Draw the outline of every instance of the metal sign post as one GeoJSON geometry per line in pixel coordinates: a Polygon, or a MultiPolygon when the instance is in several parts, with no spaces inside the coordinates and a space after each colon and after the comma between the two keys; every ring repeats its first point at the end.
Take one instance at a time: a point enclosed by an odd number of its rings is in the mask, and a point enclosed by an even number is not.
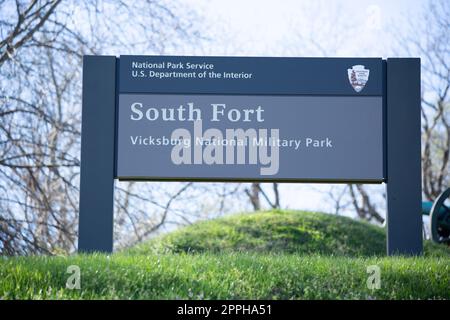
{"type": "Polygon", "coordinates": [[[386,182],[387,192],[387,251],[388,255],[398,254],[413,255],[421,254],[423,245],[422,234],[421,194],[421,130],[420,101],[420,59],[396,58],[387,60],[386,87],[387,98],[387,178],[386,182]]]}
{"type": "Polygon", "coordinates": [[[85,56],[83,60],[83,95],[82,118],[81,163],[79,226],[78,251],[83,252],[112,252],[113,246],[114,179],[115,151],[115,121],[116,87],[116,57],[96,56],[85,56]]]}

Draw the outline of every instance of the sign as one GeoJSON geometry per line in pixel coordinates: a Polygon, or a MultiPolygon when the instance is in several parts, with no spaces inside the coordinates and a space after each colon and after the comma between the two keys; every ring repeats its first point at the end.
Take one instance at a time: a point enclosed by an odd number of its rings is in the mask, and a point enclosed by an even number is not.
{"type": "Polygon", "coordinates": [[[382,70],[382,59],[253,58],[121,56],[120,61],[117,142],[117,178],[124,180],[202,180],[221,181],[246,180],[277,181],[382,182],[384,178],[382,70]]]}
{"type": "Polygon", "coordinates": [[[276,181],[358,183],[385,183],[387,208],[386,220],[387,250],[388,255],[417,255],[422,254],[420,88],[420,58],[298,58],[132,56],[84,56],[83,61],[83,88],[79,228],[78,251],[83,252],[113,252],[114,179],[153,181],[160,180],[183,181],[276,181]]]}

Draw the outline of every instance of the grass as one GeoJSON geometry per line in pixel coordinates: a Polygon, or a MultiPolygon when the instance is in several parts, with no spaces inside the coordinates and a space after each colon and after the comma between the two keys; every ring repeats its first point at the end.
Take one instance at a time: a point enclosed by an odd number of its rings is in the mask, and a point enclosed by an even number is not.
{"type": "Polygon", "coordinates": [[[384,257],[384,234],[383,229],[345,218],[314,213],[290,212],[277,211],[253,214],[244,214],[197,224],[157,238],[131,249],[108,256],[99,254],[64,257],[36,257],[0,258],[0,299],[338,299],[450,299],[450,248],[426,243],[426,256],[413,258],[399,257],[384,257]],[[70,290],[65,287],[68,276],[67,267],[71,265],[78,265],[81,271],[81,290],[70,290]],[[381,289],[376,290],[368,289],[366,283],[368,277],[367,266],[378,265],[381,272],[381,289]]]}
{"type": "Polygon", "coordinates": [[[295,254],[255,254],[233,253],[217,254],[205,253],[200,255],[184,254],[170,254],[145,256],[115,255],[109,258],[101,255],[47,258],[41,257],[10,259],[2,261],[0,295],[4,299],[181,299],[412,299],[446,299],[450,298],[449,277],[450,272],[448,260],[440,258],[357,258],[310,256],[303,256],[295,254]],[[68,276],[66,272],[68,265],[78,265],[81,270],[81,290],[67,290],[65,284],[68,276]],[[367,268],[371,265],[378,265],[381,270],[381,290],[371,290],[367,288],[367,268]]]}

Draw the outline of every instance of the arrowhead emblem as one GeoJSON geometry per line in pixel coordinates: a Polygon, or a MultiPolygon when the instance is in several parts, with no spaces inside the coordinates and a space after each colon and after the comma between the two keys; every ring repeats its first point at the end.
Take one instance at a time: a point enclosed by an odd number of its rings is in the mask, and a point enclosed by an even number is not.
{"type": "Polygon", "coordinates": [[[348,73],[348,77],[349,81],[353,88],[356,92],[361,92],[365,86],[369,78],[370,69],[365,69],[364,65],[354,65],[351,69],[347,69],[348,73]]]}

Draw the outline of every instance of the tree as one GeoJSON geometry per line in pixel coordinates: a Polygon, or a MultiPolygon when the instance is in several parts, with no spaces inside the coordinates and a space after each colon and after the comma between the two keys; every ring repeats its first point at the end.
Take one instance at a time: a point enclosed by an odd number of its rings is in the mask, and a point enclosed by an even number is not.
{"type": "MultiPolygon", "coordinates": [[[[152,53],[164,53],[167,48],[194,43],[200,37],[198,31],[192,24],[192,11],[169,1],[97,1],[63,2],[59,0],[35,1],[7,1],[0,1],[0,237],[0,254],[17,254],[71,252],[76,248],[77,231],[81,108],[81,79],[82,55],[87,54],[124,54],[136,51],[152,53]]],[[[161,227],[174,202],[147,196],[142,200],[151,205],[154,218],[142,225],[149,230],[139,230],[145,235],[161,227]]],[[[116,193],[116,209],[123,213],[125,207],[137,220],[140,210],[129,210],[132,206],[127,198],[135,186],[123,182],[116,193]]],[[[118,214],[115,223],[119,233],[129,230],[130,222],[121,224],[123,214],[118,214]]],[[[167,189],[169,199],[180,197],[180,191],[175,185],[167,189]]],[[[156,184],[151,189],[161,189],[156,184]]]]}
{"type": "Polygon", "coordinates": [[[259,211],[263,208],[260,200],[260,196],[262,196],[268,205],[273,209],[280,209],[280,196],[279,187],[278,183],[271,183],[273,194],[273,201],[269,196],[263,188],[261,183],[251,183],[249,188],[244,189],[246,195],[247,195],[251,205],[252,205],[254,211],[259,211]]]}
{"type": "MultiPolygon", "coordinates": [[[[450,5],[448,1],[431,2],[425,7],[422,19],[411,20],[407,35],[399,34],[394,28],[392,32],[397,38],[397,42],[401,46],[397,49],[398,55],[417,56],[421,58],[422,72],[422,92],[421,105],[422,127],[422,188],[424,197],[428,200],[432,201],[450,185],[449,171],[450,125],[450,36],[448,31],[450,26],[450,5]]],[[[383,222],[382,211],[379,207],[377,197],[385,202],[386,195],[372,194],[367,191],[367,186],[357,185],[353,187],[350,184],[350,196],[358,216],[365,219],[383,222]]]]}
{"type": "Polygon", "coordinates": [[[404,45],[408,45],[410,52],[421,56],[422,70],[422,102],[421,106],[422,122],[422,162],[423,194],[429,200],[433,200],[450,185],[449,167],[450,137],[450,35],[448,31],[450,27],[450,3],[446,1],[430,2],[421,27],[425,32],[423,37],[408,37],[403,41],[404,45]]]}
{"type": "MultiPolygon", "coordinates": [[[[50,22],[50,18],[62,0],[34,1],[25,2],[17,0],[15,2],[15,23],[12,22],[11,15],[7,14],[4,18],[0,20],[0,26],[4,35],[0,41],[0,66],[6,61],[13,58],[18,50],[25,46],[31,47],[41,45],[35,41],[37,34],[46,30],[45,25],[50,22]]],[[[2,13],[10,13],[12,5],[3,0],[0,4],[0,9],[2,9],[2,13]]]]}

